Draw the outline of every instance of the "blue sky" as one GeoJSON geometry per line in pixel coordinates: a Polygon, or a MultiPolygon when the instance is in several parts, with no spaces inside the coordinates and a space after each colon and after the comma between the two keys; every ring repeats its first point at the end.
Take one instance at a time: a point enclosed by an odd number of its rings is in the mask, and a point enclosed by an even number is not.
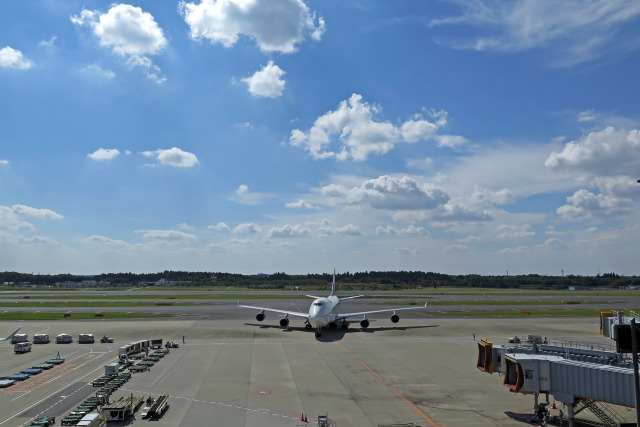
{"type": "Polygon", "coordinates": [[[0,25],[0,270],[39,273],[153,272],[167,270],[310,273],[331,271],[416,270],[458,274],[594,274],[600,273],[638,274],[640,178],[640,2],[623,0],[513,1],[470,0],[410,1],[195,0],[191,2],[4,1],[0,25]]]}

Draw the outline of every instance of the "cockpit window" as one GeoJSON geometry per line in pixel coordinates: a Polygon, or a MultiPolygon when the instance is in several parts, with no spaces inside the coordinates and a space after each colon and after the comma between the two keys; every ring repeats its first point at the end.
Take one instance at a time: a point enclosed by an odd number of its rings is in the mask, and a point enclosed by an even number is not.
{"type": "Polygon", "coordinates": [[[317,306],[321,306],[324,304],[321,302],[317,302],[313,304],[317,306]]]}

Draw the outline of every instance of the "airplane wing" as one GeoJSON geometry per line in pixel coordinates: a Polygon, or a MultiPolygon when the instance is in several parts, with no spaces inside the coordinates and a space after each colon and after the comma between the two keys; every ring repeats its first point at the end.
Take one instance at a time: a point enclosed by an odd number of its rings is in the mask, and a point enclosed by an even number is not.
{"type": "Polygon", "coordinates": [[[238,307],[255,309],[263,311],[266,311],[295,316],[301,317],[308,318],[308,313],[297,312],[293,311],[282,310],[264,307],[251,306],[243,305],[238,304],[238,307]]]}
{"type": "Polygon", "coordinates": [[[21,329],[19,328],[15,330],[15,331],[5,338],[0,338],[0,341],[5,340],[11,340],[16,333],[21,329]]]}
{"type": "Polygon", "coordinates": [[[427,302],[425,305],[420,307],[409,307],[405,308],[387,309],[369,311],[352,313],[347,313],[339,314],[335,321],[346,319],[350,317],[359,316],[365,316],[369,314],[381,313],[388,312],[395,312],[403,310],[412,310],[423,309],[427,307],[427,302]]]}

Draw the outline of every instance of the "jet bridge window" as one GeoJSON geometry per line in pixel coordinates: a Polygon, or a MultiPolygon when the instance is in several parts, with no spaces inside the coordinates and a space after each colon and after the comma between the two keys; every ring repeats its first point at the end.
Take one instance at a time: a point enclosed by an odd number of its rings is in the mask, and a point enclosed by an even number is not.
{"type": "Polygon", "coordinates": [[[525,378],[528,379],[533,379],[533,370],[525,370],[525,378]]]}

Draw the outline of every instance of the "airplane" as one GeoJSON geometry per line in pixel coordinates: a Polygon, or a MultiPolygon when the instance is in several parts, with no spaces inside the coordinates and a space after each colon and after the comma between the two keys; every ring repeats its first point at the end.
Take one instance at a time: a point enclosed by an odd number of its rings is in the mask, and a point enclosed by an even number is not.
{"type": "Polygon", "coordinates": [[[19,328],[15,330],[15,331],[5,338],[0,338],[0,341],[9,340],[11,340],[16,333],[21,329],[19,328]]]}
{"type": "Polygon", "coordinates": [[[315,337],[321,338],[321,329],[324,327],[336,328],[339,321],[341,329],[348,329],[347,318],[357,316],[364,316],[359,325],[364,329],[369,328],[369,321],[366,315],[375,313],[392,312],[391,321],[396,324],[399,320],[398,311],[405,310],[412,310],[425,308],[427,304],[422,307],[416,307],[378,310],[352,313],[339,314],[337,310],[341,301],[349,299],[359,298],[365,295],[361,295],[339,298],[336,294],[335,270],[334,269],[331,293],[328,297],[321,297],[310,295],[305,295],[314,299],[307,313],[244,305],[238,303],[238,307],[261,310],[256,316],[256,320],[262,322],[265,318],[265,310],[286,315],[279,320],[282,327],[287,328],[289,324],[289,316],[305,317],[305,325],[306,329],[316,328],[315,337]]]}

